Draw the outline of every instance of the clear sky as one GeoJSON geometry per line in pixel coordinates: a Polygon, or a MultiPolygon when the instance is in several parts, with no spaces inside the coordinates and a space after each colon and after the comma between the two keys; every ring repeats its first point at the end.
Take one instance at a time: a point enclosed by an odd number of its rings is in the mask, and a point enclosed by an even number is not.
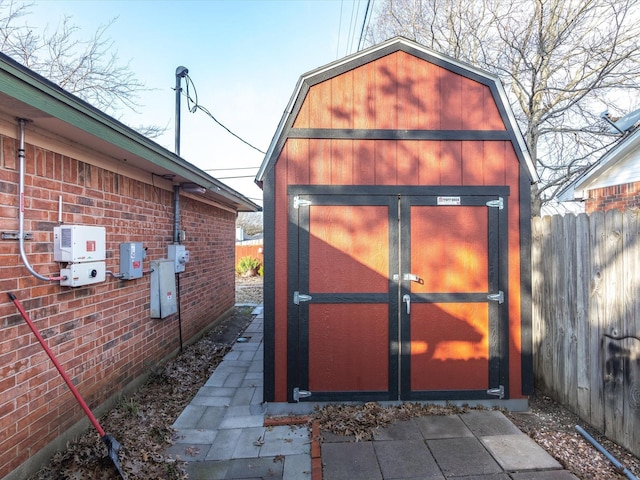
{"type": "MultiPolygon", "coordinates": [[[[116,19],[106,32],[121,62],[129,62],[131,70],[150,90],[139,97],[140,113],[136,114],[122,110],[121,120],[131,126],[155,124],[167,128],[166,133],[155,140],[165,148],[175,151],[175,73],[178,66],[186,66],[197,90],[199,104],[206,108],[225,126],[261,150],[266,151],[300,75],[356,51],[367,0],[37,0],[26,20],[30,25],[55,29],[66,14],[81,29],[79,37],[90,38],[101,25],[116,19]]],[[[202,112],[189,113],[183,96],[181,112],[181,156],[261,205],[262,191],[254,185],[253,178],[227,180],[222,177],[256,174],[257,170],[208,170],[235,167],[259,167],[264,156],[233,137],[202,112]]]]}

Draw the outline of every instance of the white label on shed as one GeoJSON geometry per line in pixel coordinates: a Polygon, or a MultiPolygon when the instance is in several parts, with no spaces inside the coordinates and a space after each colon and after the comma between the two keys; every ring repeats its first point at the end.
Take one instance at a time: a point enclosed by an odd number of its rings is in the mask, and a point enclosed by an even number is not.
{"type": "Polygon", "coordinates": [[[461,205],[461,200],[459,196],[438,196],[437,199],[437,205],[450,205],[457,206],[461,205]]]}

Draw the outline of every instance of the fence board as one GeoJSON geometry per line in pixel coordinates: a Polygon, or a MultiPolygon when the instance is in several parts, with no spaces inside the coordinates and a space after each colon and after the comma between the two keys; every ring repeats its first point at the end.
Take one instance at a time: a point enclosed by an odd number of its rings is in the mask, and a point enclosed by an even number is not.
{"type": "Polygon", "coordinates": [[[576,294],[576,328],[577,344],[576,353],[577,375],[577,390],[576,394],[577,414],[582,418],[591,418],[590,400],[591,378],[590,374],[591,356],[588,317],[589,291],[591,265],[590,254],[589,219],[586,214],[580,214],[576,219],[576,233],[575,237],[576,259],[576,276],[575,280],[576,294]]]}
{"type": "Polygon", "coordinates": [[[618,210],[608,210],[605,215],[606,240],[605,255],[605,296],[606,314],[603,318],[604,322],[602,333],[607,336],[602,337],[602,353],[605,364],[604,387],[605,426],[604,434],[611,438],[620,438],[623,434],[622,418],[623,404],[623,380],[619,356],[617,350],[622,347],[619,340],[615,340],[611,337],[618,338],[622,327],[622,304],[620,292],[624,290],[621,287],[622,235],[622,213],[618,210]]]}
{"type": "Polygon", "coordinates": [[[618,211],[595,212],[590,215],[545,217],[532,219],[532,327],[534,346],[534,374],[538,389],[552,396],[578,414],[582,419],[634,453],[640,456],[640,217],[636,208],[622,213],[618,211]]]}

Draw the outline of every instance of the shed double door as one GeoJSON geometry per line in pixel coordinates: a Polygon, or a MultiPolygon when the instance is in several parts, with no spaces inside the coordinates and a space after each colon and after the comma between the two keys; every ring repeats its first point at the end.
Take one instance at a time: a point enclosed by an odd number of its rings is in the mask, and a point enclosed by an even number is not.
{"type": "Polygon", "coordinates": [[[379,187],[361,194],[338,187],[290,187],[289,258],[288,379],[289,401],[484,399],[502,397],[506,389],[508,340],[506,306],[506,196],[509,190],[505,187],[411,188],[402,190],[379,187]]]}

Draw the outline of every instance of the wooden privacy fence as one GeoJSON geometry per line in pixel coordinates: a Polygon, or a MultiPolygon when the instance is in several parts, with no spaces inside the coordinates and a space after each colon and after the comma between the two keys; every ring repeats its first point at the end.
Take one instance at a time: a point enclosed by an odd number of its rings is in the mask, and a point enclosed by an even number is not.
{"type": "Polygon", "coordinates": [[[617,443],[640,455],[640,245],[638,238],[640,233],[639,209],[632,209],[624,212],[616,210],[587,214],[533,218],[532,223],[532,285],[534,368],[537,387],[565,405],[617,443]]]}

